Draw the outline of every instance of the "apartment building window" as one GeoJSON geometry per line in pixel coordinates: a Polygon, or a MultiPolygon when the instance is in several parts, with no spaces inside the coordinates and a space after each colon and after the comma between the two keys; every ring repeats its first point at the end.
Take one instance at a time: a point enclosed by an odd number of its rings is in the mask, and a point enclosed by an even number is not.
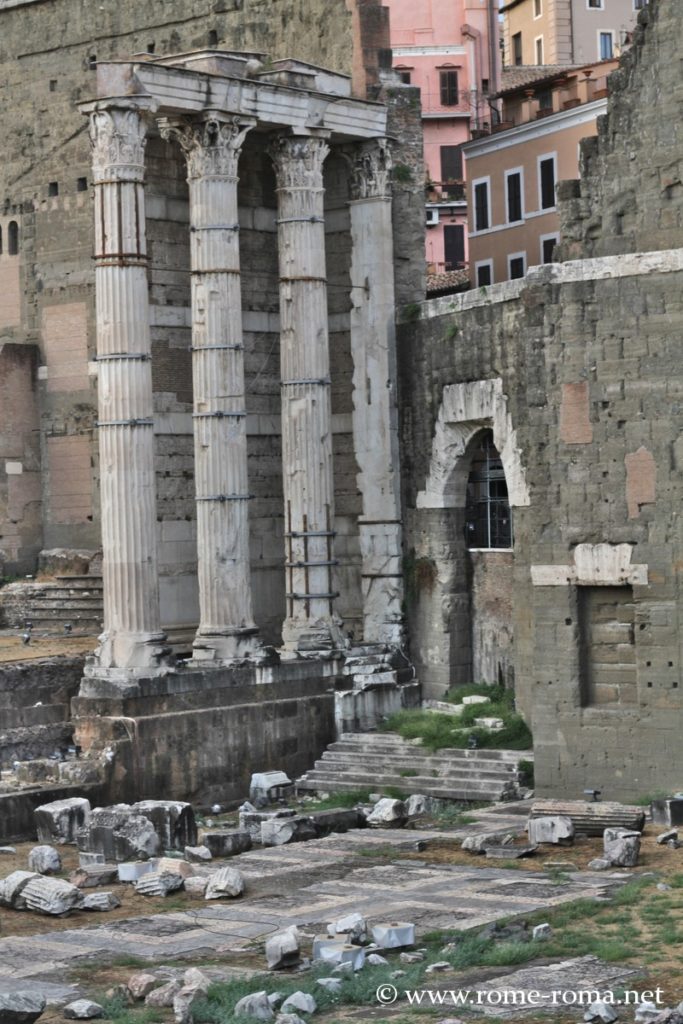
{"type": "Polygon", "coordinates": [[[536,97],[539,106],[539,110],[543,111],[552,110],[553,108],[553,95],[551,89],[542,89],[536,91],[536,97]]]}
{"type": "Polygon", "coordinates": [[[640,10],[646,7],[648,3],[648,0],[634,0],[634,10],[640,10]]]}
{"type": "Polygon", "coordinates": [[[471,549],[510,549],[513,544],[512,518],[507,485],[501,458],[495,446],[492,431],[486,429],[476,441],[467,485],[466,504],[466,526],[467,546],[471,549]]]}
{"type": "Polygon", "coordinates": [[[543,12],[542,11],[542,0],[534,0],[534,18],[537,19],[541,17],[543,12]]]}
{"type": "Polygon", "coordinates": [[[493,262],[489,260],[487,261],[477,262],[475,265],[475,270],[476,286],[481,287],[490,286],[493,282],[493,262]]]}
{"type": "Polygon", "coordinates": [[[523,220],[522,181],[522,172],[520,168],[506,172],[506,189],[507,219],[508,223],[515,223],[523,220]]]}
{"type": "Polygon", "coordinates": [[[538,164],[539,172],[539,180],[540,206],[541,210],[547,210],[555,208],[556,202],[555,192],[556,176],[556,159],[555,154],[539,158],[538,164]]]}
{"type": "Polygon", "coordinates": [[[464,225],[448,225],[444,226],[444,247],[445,269],[447,272],[462,268],[465,261],[465,252],[464,225]]]}
{"type": "Polygon", "coordinates": [[[474,207],[474,214],[475,230],[480,231],[487,230],[490,226],[490,205],[489,186],[490,182],[488,178],[473,183],[474,207]]]}
{"type": "Polygon", "coordinates": [[[519,66],[523,64],[522,39],[522,33],[518,32],[512,36],[512,56],[514,65],[519,66]]]}
{"type": "Polygon", "coordinates": [[[397,68],[396,71],[400,80],[403,84],[410,85],[411,83],[411,70],[405,69],[397,68]]]}
{"type": "Polygon", "coordinates": [[[440,156],[442,191],[445,197],[456,200],[464,200],[462,145],[440,146],[440,156]]]}
{"type": "Polygon", "coordinates": [[[592,9],[601,10],[604,8],[604,0],[587,0],[587,5],[588,9],[592,9]]]}
{"type": "Polygon", "coordinates": [[[442,106],[455,106],[458,102],[458,72],[455,70],[440,70],[440,97],[442,106]]]}
{"type": "Polygon", "coordinates": [[[540,255],[542,264],[548,264],[554,262],[554,255],[556,246],[559,242],[559,238],[557,234],[550,235],[542,235],[540,241],[540,255]]]}
{"type": "Polygon", "coordinates": [[[536,65],[542,65],[544,62],[544,54],[543,37],[539,37],[535,39],[535,61],[536,65]]]}
{"type": "Polygon", "coordinates": [[[607,60],[612,58],[614,54],[614,33],[611,31],[603,31],[599,33],[599,54],[600,60],[607,60]]]}
{"type": "Polygon", "coordinates": [[[520,279],[524,277],[526,272],[526,253],[516,253],[508,256],[508,276],[510,280],[520,279]]]}

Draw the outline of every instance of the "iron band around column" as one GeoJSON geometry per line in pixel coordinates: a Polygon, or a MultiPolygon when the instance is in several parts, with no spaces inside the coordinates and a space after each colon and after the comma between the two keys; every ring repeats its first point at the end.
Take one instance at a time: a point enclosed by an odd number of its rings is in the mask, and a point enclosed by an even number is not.
{"type": "Polygon", "coordinates": [[[215,274],[215,275],[224,274],[234,276],[241,276],[241,272],[240,269],[221,267],[216,268],[199,268],[190,270],[190,275],[194,277],[215,274]]]}
{"type": "Polygon", "coordinates": [[[242,344],[213,344],[209,345],[203,345],[191,346],[190,351],[194,352],[209,351],[221,351],[226,350],[239,351],[243,351],[244,347],[242,344]]]}
{"type": "Polygon", "coordinates": [[[292,600],[313,600],[317,599],[326,600],[332,600],[339,597],[339,592],[313,593],[302,593],[293,592],[289,593],[286,593],[285,598],[292,600]]]}
{"type": "Polygon", "coordinates": [[[192,413],[192,419],[205,419],[244,418],[247,416],[246,411],[237,411],[233,412],[227,411],[217,411],[213,412],[192,413]]]}
{"type": "Polygon", "coordinates": [[[134,361],[141,361],[143,362],[150,361],[151,357],[148,353],[114,353],[110,354],[96,355],[95,362],[125,361],[127,360],[134,361]]]}
{"type": "Polygon", "coordinates": [[[231,494],[229,495],[220,495],[200,496],[196,496],[195,501],[198,502],[213,502],[222,503],[234,501],[248,501],[252,499],[254,495],[245,495],[231,494]]]}
{"type": "Polygon", "coordinates": [[[189,228],[191,233],[215,231],[239,231],[241,225],[237,224],[225,225],[217,225],[199,226],[193,225],[189,228]]]}
{"type": "Polygon", "coordinates": [[[276,224],[301,223],[325,223],[325,218],[314,215],[307,217],[298,217],[277,219],[276,224]]]}
{"type": "Polygon", "coordinates": [[[291,531],[284,534],[285,537],[297,538],[318,537],[336,537],[336,531],[291,531]]]}
{"type": "Polygon", "coordinates": [[[122,426],[154,426],[154,419],[133,418],[132,419],[109,421],[96,421],[96,428],[122,426]]]}
{"type": "Polygon", "coordinates": [[[330,560],[320,561],[297,561],[285,562],[285,567],[290,568],[326,567],[339,565],[339,561],[335,559],[330,560]]]}
{"type": "Polygon", "coordinates": [[[281,387],[305,385],[312,385],[331,386],[331,380],[328,378],[315,378],[311,379],[294,379],[285,381],[281,381],[281,387]]]}

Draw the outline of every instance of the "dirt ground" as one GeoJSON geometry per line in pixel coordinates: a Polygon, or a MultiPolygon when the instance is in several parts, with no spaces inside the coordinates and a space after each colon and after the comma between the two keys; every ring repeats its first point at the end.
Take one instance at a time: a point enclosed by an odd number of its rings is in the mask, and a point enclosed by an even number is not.
{"type": "Polygon", "coordinates": [[[58,656],[70,656],[91,653],[97,645],[97,638],[93,635],[79,635],[73,636],[47,635],[36,632],[28,645],[24,644],[21,638],[22,629],[10,632],[4,631],[0,634],[0,663],[23,662],[58,656]]]}

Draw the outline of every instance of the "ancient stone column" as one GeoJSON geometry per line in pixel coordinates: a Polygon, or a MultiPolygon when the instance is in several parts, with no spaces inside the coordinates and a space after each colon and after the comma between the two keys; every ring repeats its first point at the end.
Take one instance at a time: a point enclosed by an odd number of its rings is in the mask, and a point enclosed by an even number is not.
{"type": "Polygon", "coordinates": [[[390,189],[391,155],[386,140],[374,140],[345,150],[350,165],[352,261],[351,266],[351,343],[353,362],[353,428],[355,456],[359,467],[358,484],[362,497],[362,517],[359,521],[362,564],[364,642],[399,645],[403,642],[402,607],[403,594],[402,545],[396,381],[395,299],[394,290],[392,208],[390,189]]]}
{"type": "Polygon", "coordinates": [[[121,670],[148,672],[161,664],[166,654],[160,624],[157,570],[153,408],[143,177],[146,128],[142,101],[119,99],[91,104],[85,110],[90,116],[95,202],[95,244],[100,480],[104,594],[104,631],[92,671],[121,670]]]}
{"type": "Polygon", "coordinates": [[[162,123],[162,135],[177,138],[187,158],[190,204],[195,465],[200,623],[194,643],[194,660],[229,663],[264,654],[253,619],[250,574],[246,411],[238,214],[238,162],[245,136],[256,122],[214,113],[199,123],[162,123]]]}
{"type": "Polygon", "coordinates": [[[324,215],[323,165],[330,148],[321,134],[279,136],[269,145],[277,177],[280,283],[283,482],[284,487],[287,585],[287,614],[283,629],[284,651],[304,653],[336,649],[343,642],[334,610],[333,568],[334,510],[330,377],[324,215]]]}

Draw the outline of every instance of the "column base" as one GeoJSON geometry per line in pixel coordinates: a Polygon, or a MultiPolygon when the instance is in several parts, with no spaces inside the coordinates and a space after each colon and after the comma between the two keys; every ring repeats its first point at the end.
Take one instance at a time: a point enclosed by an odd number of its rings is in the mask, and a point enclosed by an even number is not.
{"type": "Polygon", "coordinates": [[[171,648],[166,644],[167,637],[163,632],[147,633],[114,633],[105,631],[98,639],[100,644],[86,665],[85,674],[90,675],[112,674],[113,679],[119,672],[123,679],[133,674],[148,676],[155,673],[164,674],[176,663],[171,648]]]}
{"type": "Polygon", "coordinates": [[[233,666],[241,664],[251,664],[259,666],[276,664],[278,659],[274,648],[264,645],[258,635],[256,627],[226,632],[199,631],[194,639],[192,659],[188,663],[188,667],[233,666]]]}
{"type": "Polygon", "coordinates": [[[412,665],[403,651],[395,644],[369,643],[354,647],[347,653],[342,672],[352,685],[347,689],[338,689],[335,695],[335,712],[337,732],[339,736],[347,732],[361,732],[375,730],[390,716],[403,709],[420,707],[421,688],[412,665]]]}
{"type": "Polygon", "coordinates": [[[282,660],[288,660],[305,658],[330,659],[337,658],[349,648],[349,641],[341,629],[341,621],[335,617],[315,620],[303,619],[287,619],[283,626],[283,644],[280,654],[282,660]]]}

